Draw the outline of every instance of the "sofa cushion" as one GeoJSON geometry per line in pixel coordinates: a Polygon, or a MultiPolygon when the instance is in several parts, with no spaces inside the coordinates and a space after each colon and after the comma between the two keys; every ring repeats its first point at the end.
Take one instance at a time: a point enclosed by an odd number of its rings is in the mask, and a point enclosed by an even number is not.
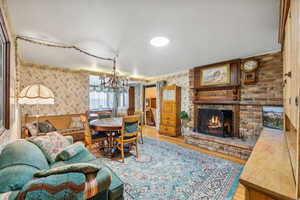
{"type": "Polygon", "coordinates": [[[136,122],[128,123],[127,121],[125,124],[125,133],[132,133],[136,131],[138,131],[138,123],[136,122]]]}
{"type": "Polygon", "coordinates": [[[33,175],[36,177],[46,177],[51,175],[67,173],[72,172],[85,173],[83,174],[97,173],[101,168],[102,167],[89,163],[73,163],[75,164],[71,164],[57,167],[46,170],[42,170],[38,171],[33,175]]]}
{"type": "Polygon", "coordinates": [[[56,131],[56,129],[52,123],[50,121],[46,120],[42,122],[39,122],[38,124],[38,128],[41,133],[46,133],[56,131]]]}
{"type": "Polygon", "coordinates": [[[22,189],[19,194],[19,199],[30,199],[34,200],[43,199],[54,199],[65,199],[80,200],[84,199],[85,181],[85,175],[81,173],[66,173],[64,174],[54,175],[43,178],[34,179],[28,182],[22,189]]]}
{"type": "Polygon", "coordinates": [[[40,170],[43,169],[49,169],[49,166],[45,156],[38,146],[34,145],[33,143],[29,142],[26,140],[20,139],[6,145],[3,149],[0,155],[0,170],[6,167],[20,164],[21,165],[28,165],[36,168],[40,170]]]}
{"type": "Polygon", "coordinates": [[[70,145],[70,142],[63,136],[56,132],[53,132],[49,133],[45,136],[41,136],[28,138],[28,140],[37,145],[43,152],[47,159],[50,163],[54,163],[57,155],[60,152],[66,147],[70,145]]]}
{"type": "Polygon", "coordinates": [[[29,181],[33,178],[33,174],[37,172],[39,170],[34,167],[33,167],[26,165],[13,165],[15,166],[11,166],[1,169],[0,172],[0,191],[1,193],[6,192],[18,190],[22,189],[23,186],[29,181]]]}
{"type": "Polygon", "coordinates": [[[61,151],[57,156],[56,159],[57,161],[62,160],[68,160],[76,155],[82,151],[86,150],[86,149],[83,143],[81,142],[77,142],[73,144],[68,146],[61,151]]]}
{"type": "Polygon", "coordinates": [[[58,161],[52,164],[51,167],[51,168],[65,165],[75,163],[77,163],[82,162],[80,163],[88,162],[92,160],[94,160],[97,158],[87,150],[85,150],[81,152],[70,159],[65,161],[58,161]]]}
{"type": "Polygon", "coordinates": [[[72,136],[70,135],[66,135],[68,136],[63,136],[70,142],[68,143],[73,144],[74,140],[72,136]]]}

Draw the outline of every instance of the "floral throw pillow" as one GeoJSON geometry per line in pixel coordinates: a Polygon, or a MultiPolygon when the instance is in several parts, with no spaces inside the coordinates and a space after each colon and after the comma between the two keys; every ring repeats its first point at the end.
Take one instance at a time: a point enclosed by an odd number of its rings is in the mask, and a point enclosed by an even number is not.
{"type": "Polygon", "coordinates": [[[57,155],[59,153],[65,148],[71,144],[68,139],[56,132],[51,132],[44,136],[40,136],[28,138],[28,140],[36,145],[42,150],[45,155],[47,159],[50,163],[54,163],[57,155]]]}
{"type": "Polygon", "coordinates": [[[77,142],[73,144],[68,146],[65,148],[57,155],[56,160],[61,160],[65,161],[68,160],[84,150],[85,150],[85,147],[83,143],[81,142],[77,142]]]}

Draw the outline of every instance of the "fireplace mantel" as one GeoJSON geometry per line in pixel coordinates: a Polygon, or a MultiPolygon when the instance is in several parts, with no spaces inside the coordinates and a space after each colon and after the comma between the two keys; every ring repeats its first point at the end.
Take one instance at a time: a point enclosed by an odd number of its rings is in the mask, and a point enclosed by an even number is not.
{"type": "Polygon", "coordinates": [[[193,101],[194,104],[198,104],[209,105],[240,105],[240,101],[218,101],[214,102],[210,101],[193,101]]]}

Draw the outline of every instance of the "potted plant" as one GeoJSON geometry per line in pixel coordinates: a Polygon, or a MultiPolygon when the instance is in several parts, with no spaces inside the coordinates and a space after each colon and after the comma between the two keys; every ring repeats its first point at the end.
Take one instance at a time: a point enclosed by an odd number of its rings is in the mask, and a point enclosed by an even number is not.
{"type": "Polygon", "coordinates": [[[187,127],[188,127],[189,117],[187,112],[185,111],[181,111],[179,115],[180,119],[181,119],[182,131],[185,132],[187,127]]]}

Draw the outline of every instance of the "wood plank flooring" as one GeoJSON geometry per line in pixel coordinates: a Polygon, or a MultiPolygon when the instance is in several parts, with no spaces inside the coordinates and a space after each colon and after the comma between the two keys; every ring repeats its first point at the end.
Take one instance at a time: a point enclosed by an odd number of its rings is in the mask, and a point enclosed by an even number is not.
{"type": "MultiPolygon", "coordinates": [[[[184,139],[183,136],[177,137],[172,137],[160,135],[155,128],[147,126],[144,126],[143,129],[143,135],[158,139],[164,141],[172,143],[188,148],[193,149],[193,150],[208,154],[218,157],[228,160],[233,161],[231,162],[236,162],[240,164],[245,165],[246,161],[242,160],[226,155],[221,154],[216,152],[214,152],[204,149],[197,147],[184,143],[184,139]]],[[[233,198],[233,200],[245,200],[245,188],[240,183],[235,194],[233,198]]]]}

